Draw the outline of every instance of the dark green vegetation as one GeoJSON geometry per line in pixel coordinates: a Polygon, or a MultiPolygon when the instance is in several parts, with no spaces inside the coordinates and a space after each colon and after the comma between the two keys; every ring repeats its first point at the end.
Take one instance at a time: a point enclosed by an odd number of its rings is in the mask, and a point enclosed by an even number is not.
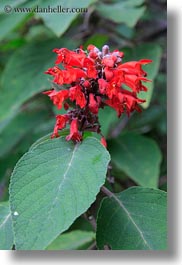
{"type": "Polygon", "coordinates": [[[149,1],[145,0],[93,0],[67,1],[19,0],[15,1],[3,0],[0,4],[0,249],[47,249],[51,250],[68,249],[146,249],[163,250],[167,249],[166,200],[167,185],[166,142],[166,1],[162,0],[149,1]],[[125,116],[118,119],[115,112],[108,108],[100,111],[99,116],[102,126],[102,130],[108,142],[108,151],[100,144],[95,135],[86,134],[83,143],[75,146],[61,138],[52,140],[45,136],[53,131],[56,111],[47,97],[40,92],[51,87],[50,77],[43,72],[53,65],[56,56],[51,49],[65,47],[73,50],[81,45],[86,48],[88,44],[93,44],[99,48],[106,44],[110,46],[111,50],[118,49],[125,52],[124,61],[143,59],[152,59],[153,63],[144,67],[153,83],[146,83],[148,91],[140,96],[146,99],[142,113],[133,113],[129,118],[125,116]],[[49,5],[57,6],[61,3],[61,7],[88,7],[88,12],[83,14],[71,13],[67,14],[17,13],[5,14],[3,10],[5,5],[16,7],[45,7],[49,5]],[[99,190],[103,184],[107,187],[99,190]],[[106,176],[108,162],[109,170],[106,176]]]}

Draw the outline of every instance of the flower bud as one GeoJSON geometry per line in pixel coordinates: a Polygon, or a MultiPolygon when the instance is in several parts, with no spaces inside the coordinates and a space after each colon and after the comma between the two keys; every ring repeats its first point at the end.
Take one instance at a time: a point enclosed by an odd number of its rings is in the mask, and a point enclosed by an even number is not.
{"type": "Polygon", "coordinates": [[[109,46],[108,45],[104,45],[102,48],[102,52],[103,56],[104,56],[109,53],[109,46]]]}

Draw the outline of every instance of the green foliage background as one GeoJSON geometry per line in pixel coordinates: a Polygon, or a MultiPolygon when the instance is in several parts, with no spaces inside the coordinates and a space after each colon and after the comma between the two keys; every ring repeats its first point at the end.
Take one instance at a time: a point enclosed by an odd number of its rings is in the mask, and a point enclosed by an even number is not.
{"type": "MultiPolygon", "coordinates": [[[[4,202],[9,199],[8,189],[11,173],[17,162],[33,143],[53,130],[56,111],[47,97],[40,92],[50,88],[50,82],[49,77],[43,73],[47,68],[52,67],[56,56],[52,51],[53,48],[67,47],[73,49],[82,45],[85,49],[89,43],[101,48],[106,43],[113,49],[118,49],[125,52],[124,61],[141,59],[143,58],[152,59],[153,63],[145,68],[153,82],[148,84],[148,93],[142,93],[141,97],[147,100],[143,107],[143,113],[134,113],[129,119],[124,116],[117,120],[115,112],[107,108],[100,111],[99,115],[102,126],[102,130],[108,142],[108,150],[111,154],[112,168],[105,185],[114,192],[121,192],[133,186],[141,186],[145,188],[153,188],[167,191],[166,139],[167,135],[166,128],[166,27],[166,0],[101,0],[63,1],[23,0],[2,0],[0,4],[0,201],[4,210],[4,202]],[[88,8],[88,12],[82,14],[72,13],[66,14],[50,13],[11,13],[7,14],[3,11],[6,4],[15,7],[43,7],[60,5],[66,7],[88,8]]],[[[68,237],[59,238],[49,249],[86,249],[93,244],[95,237],[92,227],[80,216],[68,230],[68,237]]],[[[99,206],[96,202],[90,209],[92,215],[96,217],[99,206]]],[[[100,247],[104,244],[101,238],[100,247]]],[[[6,242],[8,247],[12,242],[6,242]]]]}

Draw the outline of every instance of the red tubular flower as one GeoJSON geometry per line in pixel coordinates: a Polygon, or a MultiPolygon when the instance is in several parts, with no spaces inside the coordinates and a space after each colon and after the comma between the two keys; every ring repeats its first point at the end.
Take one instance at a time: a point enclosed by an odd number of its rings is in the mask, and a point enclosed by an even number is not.
{"type": "Polygon", "coordinates": [[[66,115],[56,115],[56,122],[53,133],[51,137],[51,138],[58,137],[59,137],[58,130],[63,130],[61,129],[65,128],[66,124],[69,119],[70,118],[66,115]]]}
{"type": "Polygon", "coordinates": [[[105,95],[108,88],[108,82],[105,81],[107,80],[105,80],[101,78],[102,79],[98,79],[99,88],[99,92],[104,95],[105,95]]]}
{"type": "Polygon", "coordinates": [[[102,64],[107,67],[112,67],[110,68],[114,67],[115,62],[117,61],[117,57],[115,56],[111,56],[113,57],[106,57],[102,60],[102,64]]]}
{"type": "Polygon", "coordinates": [[[48,95],[53,102],[53,104],[57,106],[58,109],[61,109],[62,107],[62,105],[64,101],[65,100],[69,97],[69,93],[68,90],[63,90],[59,91],[53,90],[48,90],[50,91],[43,92],[43,93],[48,95]]]}
{"type": "Polygon", "coordinates": [[[109,83],[108,81],[108,86],[106,92],[106,93],[109,99],[110,97],[110,100],[113,96],[117,96],[117,95],[120,91],[120,87],[117,86],[115,82],[116,81],[110,81],[109,83]]]}
{"type": "Polygon", "coordinates": [[[95,99],[93,94],[91,92],[89,95],[89,108],[92,113],[97,114],[98,113],[98,109],[99,107],[97,101],[95,99]]]}
{"type": "MultiPolygon", "coordinates": [[[[47,94],[59,110],[63,105],[66,111],[67,109],[67,115],[56,115],[56,123],[53,134],[53,138],[58,136],[58,131],[65,127],[68,122],[70,125],[70,134],[65,138],[68,140],[72,140],[77,142],[82,140],[83,131],[93,131],[101,134],[101,127],[99,123],[98,116],[99,108],[103,108],[107,105],[116,110],[118,117],[125,113],[128,115],[135,110],[137,111],[141,111],[139,105],[146,101],[138,98],[138,93],[141,91],[147,91],[147,88],[142,83],[151,81],[146,78],[147,74],[142,68],[142,66],[152,62],[150,59],[142,59],[138,61],[122,62],[124,56],[123,52],[116,50],[110,52],[108,45],[103,45],[101,52],[95,45],[89,45],[87,48],[88,52],[85,52],[81,47],[75,51],[71,51],[65,48],[58,49],[54,49],[54,51],[57,55],[56,66],[48,69],[45,73],[53,76],[53,81],[56,85],[56,91],[55,89],[44,92],[44,94],[47,94]],[[58,67],[57,64],[62,64],[63,69],[58,67]],[[125,90],[126,85],[131,91],[125,90]]],[[[105,147],[106,145],[105,139],[102,135],[101,142],[105,147]]]]}
{"type": "Polygon", "coordinates": [[[124,72],[130,74],[134,74],[138,76],[145,76],[147,75],[145,71],[142,69],[142,65],[144,65],[152,62],[152,60],[143,59],[143,60],[127,62],[122,64],[118,66],[118,69],[120,69],[124,72]]]}
{"type": "Polygon", "coordinates": [[[57,53],[58,55],[57,59],[55,63],[55,64],[59,64],[61,63],[72,66],[81,67],[82,67],[82,61],[86,56],[83,50],[79,49],[79,51],[78,53],[73,51],[71,51],[65,48],[60,48],[62,49],[54,49],[53,51],[57,53]]]}
{"type": "Polygon", "coordinates": [[[88,80],[86,80],[83,82],[83,86],[88,89],[92,88],[91,87],[91,85],[90,82],[88,80]]]}
{"type": "Polygon", "coordinates": [[[87,68],[86,69],[87,77],[90,78],[97,78],[98,73],[95,67],[95,64],[93,60],[89,58],[85,58],[83,62],[83,67],[87,68]]]}
{"type": "Polygon", "coordinates": [[[72,84],[70,83],[78,81],[82,78],[85,78],[86,77],[86,73],[82,70],[78,68],[73,68],[69,66],[66,67],[67,76],[65,75],[64,83],[67,84],[72,84]]]}
{"type": "Polygon", "coordinates": [[[104,70],[105,76],[107,81],[110,81],[114,76],[114,70],[108,67],[105,67],[104,70]]]}
{"type": "Polygon", "coordinates": [[[116,110],[118,116],[119,118],[124,111],[124,105],[122,101],[120,100],[121,99],[115,96],[113,96],[112,99],[107,100],[106,99],[105,104],[111,107],[116,110]]]}
{"type": "Polygon", "coordinates": [[[152,80],[149,80],[143,77],[138,77],[135,75],[125,75],[125,84],[130,87],[133,91],[139,93],[141,91],[147,91],[147,88],[143,85],[141,81],[149,82],[152,80]]]}
{"type": "Polygon", "coordinates": [[[66,138],[67,141],[72,140],[78,142],[82,140],[82,138],[81,134],[78,130],[78,119],[73,119],[70,126],[70,133],[66,138]]]}
{"type": "Polygon", "coordinates": [[[107,148],[107,143],[105,138],[103,137],[102,136],[101,141],[102,145],[107,148]]]}
{"type": "Polygon", "coordinates": [[[96,59],[98,56],[99,49],[97,47],[93,45],[88,45],[87,49],[89,52],[88,57],[94,59],[96,59]]]}
{"type": "Polygon", "coordinates": [[[53,82],[57,84],[62,85],[64,82],[64,73],[66,72],[60,69],[56,66],[52,68],[50,68],[44,73],[54,76],[53,82]]]}
{"type": "Polygon", "coordinates": [[[82,89],[81,86],[77,85],[78,86],[71,87],[69,91],[69,97],[71,101],[74,101],[75,100],[77,105],[81,106],[80,107],[80,108],[84,108],[86,104],[86,101],[85,96],[81,89],[82,89]]]}

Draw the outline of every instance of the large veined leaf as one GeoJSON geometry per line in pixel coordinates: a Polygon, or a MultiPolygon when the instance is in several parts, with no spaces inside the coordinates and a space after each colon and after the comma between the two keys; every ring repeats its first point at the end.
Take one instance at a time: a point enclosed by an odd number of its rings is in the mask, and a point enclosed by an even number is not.
{"type": "Polygon", "coordinates": [[[102,3],[97,6],[97,9],[101,15],[117,23],[124,23],[128,26],[133,28],[139,19],[143,14],[145,10],[145,7],[137,7],[145,2],[143,1],[145,0],[136,0],[138,1],[132,0],[126,0],[122,1],[119,1],[111,5],[102,3]]]}
{"type": "Polygon", "coordinates": [[[102,203],[98,214],[97,225],[97,233],[96,235],[97,245],[99,249],[104,249],[105,246],[109,247],[114,250],[166,250],[167,246],[167,216],[166,212],[167,206],[166,192],[147,188],[133,187],[118,194],[114,194],[109,198],[105,198],[102,203]]]}
{"type": "Polygon", "coordinates": [[[8,62],[6,66],[5,70],[2,75],[1,84],[0,111],[0,121],[1,121],[7,118],[17,111],[22,104],[31,97],[40,92],[50,87],[50,83],[47,81],[51,78],[47,75],[43,73],[50,67],[52,67],[54,60],[55,62],[56,55],[52,52],[53,48],[57,48],[67,46],[65,47],[73,48],[74,44],[70,42],[66,42],[63,38],[62,40],[49,40],[42,42],[29,44],[18,50],[14,53],[8,62]]]}
{"type": "Polygon", "coordinates": [[[85,246],[87,246],[93,242],[95,238],[95,233],[91,231],[87,231],[75,230],[70,232],[69,232],[59,236],[56,240],[52,242],[50,246],[48,246],[47,250],[74,250],[85,249],[85,246]]]}
{"type": "Polygon", "coordinates": [[[12,224],[12,220],[10,211],[9,204],[8,202],[1,202],[0,205],[0,250],[9,250],[12,248],[13,244],[13,237],[12,224]]]}
{"type": "Polygon", "coordinates": [[[126,133],[118,137],[118,138],[108,141],[108,148],[111,154],[111,158],[114,163],[119,169],[123,171],[132,179],[138,184],[147,187],[156,188],[158,185],[158,181],[160,169],[161,158],[161,154],[160,150],[155,141],[146,137],[133,133],[126,133]]]}
{"type": "MultiPolygon", "coordinates": [[[[68,28],[72,22],[79,14],[83,13],[87,14],[83,10],[88,7],[91,4],[97,1],[98,0],[81,0],[76,2],[73,0],[62,0],[60,3],[60,0],[54,0],[51,7],[55,9],[59,7],[61,9],[56,12],[44,13],[38,13],[37,16],[42,18],[46,26],[52,30],[57,36],[61,36],[68,28]]],[[[43,0],[39,3],[41,8],[46,8],[51,5],[49,0],[43,0]]]]}
{"type": "Polygon", "coordinates": [[[110,159],[109,152],[102,146],[98,140],[92,137],[88,137],[81,143],[74,144],[70,142],[65,141],[65,138],[60,138],[47,140],[37,145],[24,155],[17,164],[11,177],[10,192],[10,203],[13,219],[13,224],[15,235],[15,243],[16,249],[39,249],[37,250],[45,249],[59,234],[67,229],[72,224],[75,219],[88,209],[92,202],[93,203],[100,188],[104,184],[108,164],[110,159]]]}

